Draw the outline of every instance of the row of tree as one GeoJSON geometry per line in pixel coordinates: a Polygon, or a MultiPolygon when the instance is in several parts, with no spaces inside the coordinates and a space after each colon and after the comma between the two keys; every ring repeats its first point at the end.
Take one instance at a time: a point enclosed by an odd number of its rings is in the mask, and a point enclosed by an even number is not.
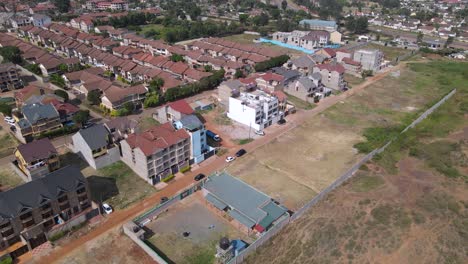
{"type": "Polygon", "coordinates": [[[282,65],[287,62],[290,58],[288,55],[280,55],[282,56],[275,57],[263,62],[257,63],[255,66],[255,70],[258,72],[262,72],[268,70],[272,68],[281,66],[282,65]]]}
{"type": "Polygon", "coordinates": [[[197,82],[192,83],[184,85],[169,89],[165,92],[163,97],[166,102],[174,101],[194,95],[204,91],[210,90],[215,88],[223,81],[225,72],[223,69],[213,72],[213,75],[204,78],[197,82]]]}

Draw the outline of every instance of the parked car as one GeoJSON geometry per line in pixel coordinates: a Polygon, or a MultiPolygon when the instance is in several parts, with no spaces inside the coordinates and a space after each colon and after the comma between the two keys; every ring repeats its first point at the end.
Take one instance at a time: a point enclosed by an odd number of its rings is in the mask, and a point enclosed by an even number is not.
{"type": "Polygon", "coordinates": [[[235,160],[235,157],[231,156],[229,156],[226,158],[226,162],[231,162],[235,160]]]}
{"type": "Polygon", "coordinates": [[[204,177],[205,179],[205,175],[200,173],[201,174],[196,175],[194,178],[195,181],[199,181],[203,179],[204,177]]]}
{"type": "Polygon", "coordinates": [[[95,124],[89,121],[88,121],[84,123],[82,127],[84,129],[88,128],[94,125],[95,124]]]}
{"type": "Polygon", "coordinates": [[[245,149],[241,149],[236,152],[236,156],[239,157],[244,156],[242,155],[246,154],[246,150],[245,149]]]}
{"type": "Polygon", "coordinates": [[[255,130],[255,134],[262,136],[265,136],[265,132],[261,130],[255,130]]]}
{"type": "Polygon", "coordinates": [[[217,141],[217,142],[221,140],[221,138],[219,137],[220,136],[210,130],[206,130],[206,135],[211,138],[215,141],[217,141]]]}
{"type": "Polygon", "coordinates": [[[102,206],[103,209],[106,214],[111,214],[113,211],[112,207],[108,204],[107,203],[103,203],[102,206]]]}
{"type": "Polygon", "coordinates": [[[286,120],[284,119],[280,119],[277,123],[280,125],[284,125],[286,122],[286,120]]]}
{"type": "Polygon", "coordinates": [[[9,116],[5,116],[4,119],[6,122],[14,122],[15,121],[14,118],[13,118],[9,116]]]}
{"type": "Polygon", "coordinates": [[[165,196],[161,198],[160,202],[161,204],[166,203],[169,199],[169,198],[165,196]]]}
{"type": "Polygon", "coordinates": [[[16,127],[13,125],[11,125],[10,128],[11,131],[14,132],[16,131],[16,127]]]}

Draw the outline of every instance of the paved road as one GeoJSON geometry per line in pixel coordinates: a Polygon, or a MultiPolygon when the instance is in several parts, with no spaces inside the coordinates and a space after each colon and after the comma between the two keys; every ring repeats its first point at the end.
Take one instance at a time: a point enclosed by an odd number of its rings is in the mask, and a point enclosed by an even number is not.
{"type": "MultiPolygon", "coordinates": [[[[78,249],[87,242],[95,239],[107,232],[121,225],[154,206],[155,204],[159,203],[161,198],[165,196],[170,197],[185,189],[194,182],[193,177],[200,172],[208,175],[214,172],[223,170],[227,165],[223,157],[215,157],[214,160],[207,164],[203,164],[195,171],[186,173],[186,176],[180,178],[169,184],[167,187],[160,191],[127,209],[115,211],[106,222],[96,228],[85,235],[73,241],[62,247],[54,249],[49,255],[42,257],[36,262],[40,263],[49,264],[54,262],[78,249]]],[[[249,153],[293,129],[306,120],[320,113],[343,100],[359,92],[378,80],[380,80],[393,71],[399,70],[405,64],[399,64],[366,80],[366,81],[350,90],[339,95],[326,98],[321,101],[314,109],[306,111],[302,111],[287,117],[288,121],[285,125],[281,126],[273,132],[250,143],[242,146],[249,153]]],[[[233,155],[237,149],[231,148],[227,155],[233,155]]]]}

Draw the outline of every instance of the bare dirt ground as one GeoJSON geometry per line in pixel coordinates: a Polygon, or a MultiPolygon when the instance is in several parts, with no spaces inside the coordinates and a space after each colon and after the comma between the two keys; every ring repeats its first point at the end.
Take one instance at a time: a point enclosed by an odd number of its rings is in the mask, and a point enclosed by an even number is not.
{"type": "Polygon", "coordinates": [[[143,250],[126,236],[120,228],[116,228],[92,242],[88,243],[79,251],[75,251],[71,254],[57,262],[61,264],[71,264],[94,263],[115,263],[138,264],[151,264],[155,263],[143,250]]]}
{"type": "Polygon", "coordinates": [[[216,251],[215,245],[221,237],[226,236],[231,239],[242,239],[245,241],[249,241],[246,235],[239,231],[225,220],[210,211],[203,203],[198,195],[194,194],[179,202],[173,206],[167,212],[162,214],[154,221],[145,226],[155,234],[148,238],[148,242],[162,252],[167,258],[176,263],[203,263],[202,260],[207,261],[204,263],[209,263],[213,262],[216,251]],[[191,234],[187,237],[183,237],[182,232],[188,232],[191,234]]]}

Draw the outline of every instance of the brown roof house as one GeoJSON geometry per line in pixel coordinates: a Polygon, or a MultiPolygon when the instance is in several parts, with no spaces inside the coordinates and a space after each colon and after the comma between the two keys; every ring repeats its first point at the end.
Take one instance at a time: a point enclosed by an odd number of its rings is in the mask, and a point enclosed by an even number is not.
{"type": "Polygon", "coordinates": [[[101,99],[102,105],[111,110],[114,110],[122,108],[124,104],[129,102],[133,104],[137,107],[141,106],[141,103],[145,100],[148,90],[144,85],[140,84],[141,85],[132,86],[124,88],[112,85],[104,91],[103,97],[101,99]]]}
{"type": "Polygon", "coordinates": [[[18,146],[14,153],[16,159],[15,163],[21,172],[20,176],[28,181],[30,181],[43,176],[50,172],[54,171],[60,168],[59,156],[57,151],[48,138],[44,138],[26,144],[22,144],[18,146]]]}
{"type": "Polygon", "coordinates": [[[158,122],[163,123],[179,120],[183,117],[187,115],[190,115],[194,113],[194,111],[190,105],[183,99],[173,102],[171,102],[159,108],[156,113],[153,114],[153,118],[155,118],[158,122]]]}

